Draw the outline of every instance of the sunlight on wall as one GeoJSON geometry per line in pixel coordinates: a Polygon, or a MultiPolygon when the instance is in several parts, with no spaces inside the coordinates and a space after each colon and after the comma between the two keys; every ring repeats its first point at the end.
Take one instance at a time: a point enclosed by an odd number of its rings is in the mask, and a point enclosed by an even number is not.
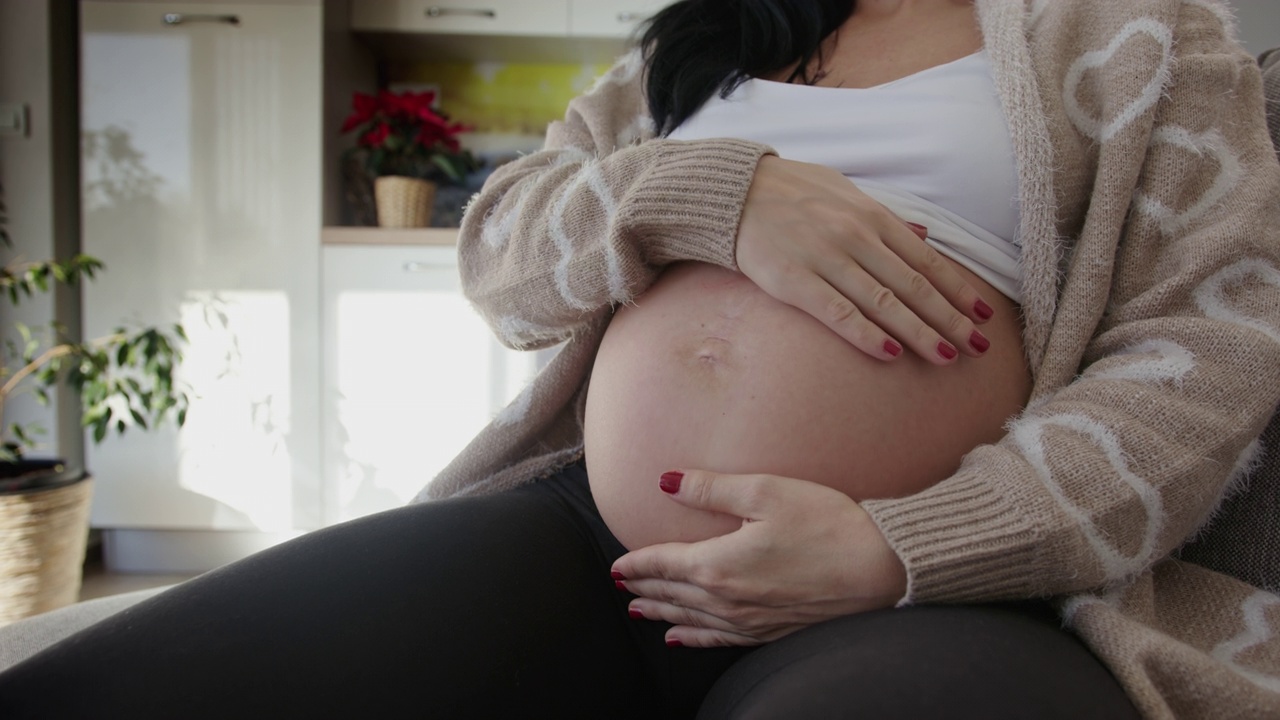
{"type": "Polygon", "coordinates": [[[329,501],[338,506],[329,511],[332,520],[344,520],[407,502],[465,446],[527,383],[533,372],[533,353],[516,354],[497,345],[484,323],[457,292],[360,292],[344,292],[337,298],[337,418],[329,432],[336,432],[340,453],[329,460],[342,463],[329,501]]]}
{"type": "Polygon", "coordinates": [[[292,529],[290,430],[290,308],[284,292],[233,291],[194,295],[182,305],[181,320],[190,339],[180,374],[182,380],[203,391],[192,399],[188,420],[180,436],[179,485],[227,506],[215,508],[214,521],[232,520],[238,512],[263,531],[292,529]]]}

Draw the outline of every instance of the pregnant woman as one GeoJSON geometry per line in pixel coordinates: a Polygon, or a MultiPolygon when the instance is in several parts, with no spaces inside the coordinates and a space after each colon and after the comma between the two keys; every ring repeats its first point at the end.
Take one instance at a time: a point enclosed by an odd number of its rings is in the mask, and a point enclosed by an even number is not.
{"type": "Polygon", "coordinates": [[[545,148],[498,169],[469,206],[459,242],[464,291],[508,345],[559,350],[542,374],[425,490],[422,503],[314,533],[179,586],[0,673],[0,717],[426,716],[447,718],[1280,717],[1280,598],[1168,556],[1210,516],[1280,399],[1280,173],[1266,134],[1258,70],[1235,43],[1225,5],[1196,0],[679,0],[655,17],[642,42],[550,127],[545,148]]]}

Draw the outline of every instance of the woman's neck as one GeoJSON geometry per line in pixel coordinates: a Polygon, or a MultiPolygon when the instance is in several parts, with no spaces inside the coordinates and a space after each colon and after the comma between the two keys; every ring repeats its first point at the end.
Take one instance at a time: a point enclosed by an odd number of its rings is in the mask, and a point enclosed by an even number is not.
{"type": "MultiPolygon", "coordinates": [[[[972,0],[858,0],[854,13],[840,28],[824,41],[820,58],[816,58],[804,75],[818,86],[859,88],[871,87],[895,80],[934,66],[950,62],[980,50],[983,44],[972,0]]],[[[796,74],[793,66],[771,79],[786,80],[796,74]]]]}

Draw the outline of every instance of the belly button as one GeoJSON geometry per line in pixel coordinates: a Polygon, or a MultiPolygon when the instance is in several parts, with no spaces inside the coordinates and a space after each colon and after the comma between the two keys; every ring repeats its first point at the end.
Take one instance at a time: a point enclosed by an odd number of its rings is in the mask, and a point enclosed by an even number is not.
{"type": "Polygon", "coordinates": [[[710,335],[697,344],[693,354],[695,359],[700,365],[709,366],[717,366],[725,364],[732,348],[732,343],[727,339],[710,335]]]}

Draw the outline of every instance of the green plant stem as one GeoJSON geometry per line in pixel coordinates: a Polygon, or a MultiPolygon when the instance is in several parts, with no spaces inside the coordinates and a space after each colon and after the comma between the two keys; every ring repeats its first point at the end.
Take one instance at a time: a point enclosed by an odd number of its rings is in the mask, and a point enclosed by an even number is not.
{"type": "MultiPolygon", "coordinates": [[[[39,356],[15,372],[0,388],[0,417],[3,417],[3,411],[6,399],[22,380],[56,358],[72,354],[75,348],[72,344],[64,343],[48,349],[39,356]]],[[[124,334],[115,334],[90,341],[87,345],[96,346],[104,345],[128,337],[124,334]]]]}

